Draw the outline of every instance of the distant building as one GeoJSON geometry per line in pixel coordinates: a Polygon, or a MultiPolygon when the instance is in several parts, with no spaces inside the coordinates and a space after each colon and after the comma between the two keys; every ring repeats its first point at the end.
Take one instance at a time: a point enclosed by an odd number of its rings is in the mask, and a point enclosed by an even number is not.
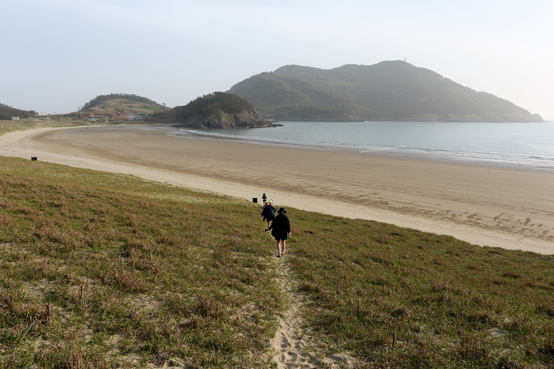
{"type": "Polygon", "coordinates": [[[130,120],[139,121],[143,121],[145,119],[145,115],[144,114],[140,114],[137,116],[132,116],[134,117],[130,120]]]}
{"type": "Polygon", "coordinates": [[[20,120],[19,116],[12,116],[11,119],[15,121],[19,121],[20,120]]]}

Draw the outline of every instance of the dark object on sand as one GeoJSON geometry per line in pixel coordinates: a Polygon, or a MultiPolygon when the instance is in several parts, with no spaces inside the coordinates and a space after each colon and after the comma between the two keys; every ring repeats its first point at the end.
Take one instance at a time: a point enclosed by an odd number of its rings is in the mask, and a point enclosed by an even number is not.
{"type": "Polygon", "coordinates": [[[257,199],[258,198],[254,198],[252,199],[253,203],[257,203],[258,202],[257,199]]]}
{"type": "Polygon", "coordinates": [[[37,161],[37,157],[31,157],[31,161],[37,161]]]}

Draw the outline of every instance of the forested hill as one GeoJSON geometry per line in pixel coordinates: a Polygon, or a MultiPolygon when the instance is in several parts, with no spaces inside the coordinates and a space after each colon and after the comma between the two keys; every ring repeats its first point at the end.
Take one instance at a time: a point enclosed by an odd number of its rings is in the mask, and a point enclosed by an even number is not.
{"type": "Polygon", "coordinates": [[[38,114],[37,112],[32,110],[28,111],[18,109],[8,106],[10,105],[1,104],[0,102],[0,120],[11,120],[11,118],[15,116],[19,116],[21,118],[33,116],[38,114]]]}
{"type": "Polygon", "coordinates": [[[543,122],[541,117],[491,94],[470,89],[427,69],[416,67],[404,61],[385,61],[374,65],[347,65],[329,70],[292,65],[282,67],[273,72],[257,74],[235,85],[228,91],[249,101],[263,117],[279,120],[307,120],[404,121],[448,121],[471,122],[543,122]]]}
{"type": "Polygon", "coordinates": [[[100,95],[86,103],[81,107],[79,109],[79,113],[94,116],[103,116],[126,115],[132,114],[137,115],[143,114],[146,115],[170,109],[150,99],[132,94],[113,93],[108,95],[100,95]]]}
{"type": "Polygon", "coordinates": [[[176,123],[177,126],[195,128],[232,128],[241,127],[246,128],[269,127],[273,126],[272,123],[264,119],[255,111],[253,106],[249,102],[242,98],[235,95],[221,92],[215,92],[197,98],[186,105],[176,107],[170,111],[157,113],[147,119],[150,121],[157,122],[167,122],[176,123]]]}

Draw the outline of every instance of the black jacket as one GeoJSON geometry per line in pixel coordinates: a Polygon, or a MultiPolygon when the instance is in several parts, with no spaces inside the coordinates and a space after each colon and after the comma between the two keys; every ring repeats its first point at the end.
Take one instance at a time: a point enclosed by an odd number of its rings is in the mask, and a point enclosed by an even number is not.
{"type": "Polygon", "coordinates": [[[273,220],[275,217],[275,209],[272,205],[268,205],[264,207],[262,211],[263,220],[273,220]]]}
{"type": "Polygon", "coordinates": [[[283,214],[278,214],[273,221],[269,229],[273,230],[271,234],[277,239],[286,240],[290,231],[290,222],[287,216],[283,214]]]}

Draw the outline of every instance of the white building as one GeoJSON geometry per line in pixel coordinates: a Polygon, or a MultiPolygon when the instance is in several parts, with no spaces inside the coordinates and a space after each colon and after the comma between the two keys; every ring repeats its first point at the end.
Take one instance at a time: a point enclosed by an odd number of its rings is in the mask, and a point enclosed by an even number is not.
{"type": "Polygon", "coordinates": [[[20,119],[19,116],[12,116],[11,119],[17,121],[21,120],[20,119]]]}

